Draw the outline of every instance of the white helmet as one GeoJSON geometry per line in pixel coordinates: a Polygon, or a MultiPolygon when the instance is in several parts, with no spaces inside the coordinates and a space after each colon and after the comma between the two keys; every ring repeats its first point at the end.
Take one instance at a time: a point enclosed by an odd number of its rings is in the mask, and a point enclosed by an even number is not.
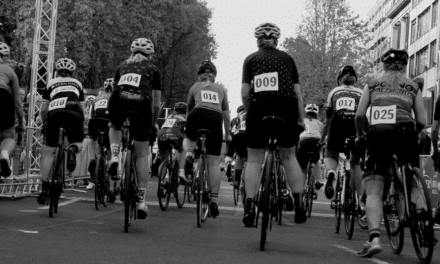
{"type": "Polygon", "coordinates": [[[10,50],[8,45],[2,42],[0,42],[0,55],[5,56],[9,56],[10,54],[10,50]]]}
{"type": "Polygon", "coordinates": [[[86,97],[86,102],[90,102],[89,101],[91,102],[95,100],[96,98],[96,96],[91,95],[86,97]]]}
{"type": "Polygon", "coordinates": [[[68,58],[60,58],[56,63],[55,67],[57,71],[62,70],[67,70],[72,72],[75,71],[76,67],[76,65],[74,61],[68,58]]]}
{"type": "Polygon", "coordinates": [[[147,54],[147,55],[155,53],[154,52],[154,44],[149,39],[143,38],[138,38],[133,41],[130,49],[131,53],[135,53],[137,51],[147,54]]]}
{"type": "Polygon", "coordinates": [[[107,78],[104,83],[104,88],[107,88],[107,86],[111,85],[109,86],[113,87],[114,78],[107,78]]]}
{"type": "Polygon", "coordinates": [[[319,110],[318,106],[315,104],[309,104],[307,105],[306,105],[305,109],[305,113],[313,113],[318,114],[319,110]]]}
{"type": "Polygon", "coordinates": [[[273,23],[267,22],[261,24],[255,29],[255,33],[254,34],[257,39],[264,36],[271,36],[271,35],[276,39],[278,39],[280,36],[280,29],[273,23]]]}

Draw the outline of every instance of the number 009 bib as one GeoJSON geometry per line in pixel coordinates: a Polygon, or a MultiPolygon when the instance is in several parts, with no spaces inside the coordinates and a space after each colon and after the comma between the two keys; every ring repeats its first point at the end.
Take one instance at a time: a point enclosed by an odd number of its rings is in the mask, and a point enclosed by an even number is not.
{"type": "Polygon", "coordinates": [[[256,93],[260,92],[269,91],[279,91],[278,72],[272,72],[270,73],[266,73],[258,75],[254,77],[254,88],[256,93]]]}
{"type": "Polygon", "coordinates": [[[49,111],[51,111],[57,109],[62,109],[66,107],[67,99],[69,97],[62,97],[64,98],[59,98],[51,101],[49,105],[49,111]]]}
{"type": "Polygon", "coordinates": [[[371,123],[372,125],[383,124],[395,124],[396,122],[396,105],[392,105],[390,106],[373,106],[371,110],[371,123]]]}
{"type": "Polygon", "coordinates": [[[202,102],[208,103],[219,104],[219,96],[217,92],[209,91],[203,91],[202,89],[201,94],[201,98],[202,102]]]}

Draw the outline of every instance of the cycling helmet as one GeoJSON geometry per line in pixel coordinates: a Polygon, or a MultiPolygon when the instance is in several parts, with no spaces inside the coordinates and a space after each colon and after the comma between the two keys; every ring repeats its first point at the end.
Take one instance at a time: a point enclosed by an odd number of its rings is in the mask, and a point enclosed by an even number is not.
{"type": "Polygon", "coordinates": [[[280,29],[273,23],[266,22],[261,24],[255,29],[255,33],[254,34],[257,39],[262,37],[265,36],[272,36],[276,39],[278,39],[280,36],[280,29]]]}
{"type": "Polygon", "coordinates": [[[68,58],[60,58],[56,63],[55,67],[57,71],[62,70],[67,70],[72,72],[75,71],[76,67],[76,65],[74,61],[68,58]]]}
{"type": "Polygon", "coordinates": [[[391,63],[389,64],[396,63],[406,65],[408,64],[408,60],[409,56],[406,50],[402,50],[390,48],[381,58],[381,62],[386,63],[391,63]]]}
{"type": "Polygon", "coordinates": [[[0,42],[0,55],[5,56],[9,56],[10,54],[10,49],[8,45],[2,42],[0,42]]]}
{"type": "Polygon", "coordinates": [[[237,114],[245,110],[244,106],[242,105],[240,105],[237,109],[237,114]]]}
{"type": "Polygon", "coordinates": [[[356,71],[353,66],[349,65],[345,65],[338,71],[337,78],[337,82],[339,86],[339,81],[345,74],[349,73],[356,78],[356,82],[358,79],[356,72],[356,71]]]}
{"type": "Polygon", "coordinates": [[[211,61],[207,60],[205,61],[203,61],[199,67],[198,72],[199,75],[205,72],[207,69],[211,71],[215,76],[217,75],[217,71],[216,67],[211,61]]]}
{"type": "Polygon", "coordinates": [[[319,107],[315,104],[309,104],[307,105],[306,105],[305,109],[305,113],[313,113],[318,114],[319,110],[319,107]]]}
{"type": "Polygon", "coordinates": [[[110,84],[110,87],[114,87],[113,86],[114,79],[113,78],[109,78],[105,80],[104,84],[104,88],[107,88],[110,84]]]}
{"type": "Polygon", "coordinates": [[[95,100],[96,98],[96,96],[91,95],[86,97],[86,102],[91,102],[95,100]]]}
{"type": "Polygon", "coordinates": [[[130,53],[141,52],[147,55],[155,53],[154,52],[154,45],[152,41],[148,39],[144,38],[137,38],[132,42],[130,51],[132,52],[130,53]]]}
{"type": "Polygon", "coordinates": [[[187,110],[187,103],[183,102],[177,102],[176,104],[175,102],[174,109],[176,111],[186,112],[187,110]]]}

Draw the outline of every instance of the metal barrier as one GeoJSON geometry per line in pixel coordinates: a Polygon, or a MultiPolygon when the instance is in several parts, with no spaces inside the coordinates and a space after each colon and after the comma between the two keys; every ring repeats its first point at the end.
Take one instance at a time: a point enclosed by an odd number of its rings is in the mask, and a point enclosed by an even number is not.
{"type": "Polygon", "coordinates": [[[420,157],[421,161],[420,163],[422,171],[425,181],[430,193],[431,203],[434,213],[437,208],[440,201],[439,197],[440,183],[438,178],[439,174],[439,173],[435,171],[433,161],[430,155],[421,155],[420,157]]]}

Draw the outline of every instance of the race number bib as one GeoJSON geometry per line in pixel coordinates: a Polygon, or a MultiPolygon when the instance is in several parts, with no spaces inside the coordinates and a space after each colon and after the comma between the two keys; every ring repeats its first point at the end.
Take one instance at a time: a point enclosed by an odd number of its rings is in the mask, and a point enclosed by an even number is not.
{"type": "Polygon", "coordinates": [[[98,100],[95,104],[95,110],[98,109],[105,109],[107,108],[108,100],[106,99],[100,99],[102,100],[98,100]]]}
{"type": "Polygon", "coordinates": [[[338,111],[342,109],[353,111],[355,110],[355,100],[354,98],[346,97],[342,97],[338,99],[337,98],[336,105],[336,111],[338,111]]]}
{"type": "Polygon", "coordinates": [[[209,91],[201,91],[201,96],[202,102],[208,103],[219,104],[219,96],[217,92],[209,91]]]}
{"type": "Polygon", "coordinates": [[[66,107],[67,99],[69,97],[62,97],[64,98],[59,98],[51,101],[49,105],[49,111],[51,111],[57,109],[62,109],[66,107]]]}
{"type": "Polygon", "coordinates": [[[170,118],[166,120],[162,127],[162,129],[165,128],[170,128],[174,127],[175,123],[176,123],[176,119],[174,119],[170,118]]]}
{"type": "Polygon", "coordinates": [[[141,79],[141,75],[140,74],[130,73],[128,74],[124,74],[120,79],[118,83],[119,87],[121,85],[128,85],[136,87],[139,87],[141,79]]]}
{"type": "Polygon", "coordinates": [[[246,121],[241,121],[240,126],[239,124],[238,130],[244,131],[245,129],[246,131],[246,121]]]}
{"type": "Polygon", "coordinates": [[[392,105],[390,106],[373,106],[371,112],[371,123],[372,125],[383,124],[395,124],[396,122],[396,105],[392,105]]]}
{"type": "Polygon", "coordinates": [[[256,93],[260,92],[269,91],[278,91],[279,89],[278,74],[278,72],[274,72],[270,73],[266,73],[258,75],[254,77],[254,88],[256,93]]]}

